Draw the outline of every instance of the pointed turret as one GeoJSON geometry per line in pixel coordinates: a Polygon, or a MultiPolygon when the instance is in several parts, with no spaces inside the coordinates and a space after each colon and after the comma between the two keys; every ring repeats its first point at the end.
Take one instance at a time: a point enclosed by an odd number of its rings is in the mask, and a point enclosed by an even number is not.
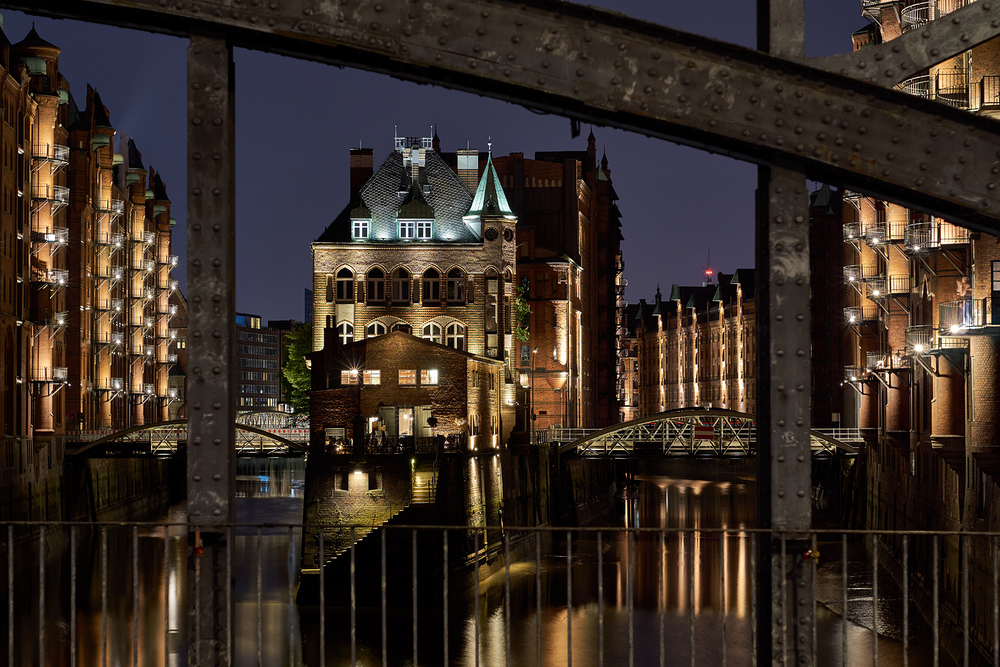
{"type": "Polygon", "coordinates": [[[482,217],[487,216],[504,217],[510,219],[515,217],[508,203],[507,199],[492,161],[491,146],[487,158],[487,163],[479,183],[472,203],[469,210],[463,218],[464,222],[477,237],[481,237],[482,217]]]}

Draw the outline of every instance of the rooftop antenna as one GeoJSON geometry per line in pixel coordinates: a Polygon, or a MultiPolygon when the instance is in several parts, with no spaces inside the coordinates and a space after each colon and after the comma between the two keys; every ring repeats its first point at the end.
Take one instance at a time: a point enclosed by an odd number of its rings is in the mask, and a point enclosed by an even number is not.
{"type": "Polygon", "coordinates": [[[706,264],[704,271],[705,285],[711,284],[713,276],[714,271],[710,268],[711,262],[710,245],[708,249],[706,264]]]}

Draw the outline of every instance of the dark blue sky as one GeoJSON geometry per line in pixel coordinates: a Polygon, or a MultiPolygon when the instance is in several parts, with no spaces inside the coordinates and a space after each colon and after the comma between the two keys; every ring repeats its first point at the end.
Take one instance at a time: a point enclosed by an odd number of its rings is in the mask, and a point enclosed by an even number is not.
{"type": "MultiPolygon", "coordinates": [[[[585,149],[588,126],[573,140],[567,118],[534,114],[516,105],[431,86],[422,86],[357,70],[343,69],[240,49],[235,54],[237,90],[237,306],[240,311],[258,313],[265,319],[303,319],[303,290],[311,284],[310,244],[347,202],[348,149],[362,144],[375,150],[376,164],[391,150],[394,126],[404,135],[427,135],[436,124],[445,152],[470,145],[484,151],[491,136],[495,153],[585,149]]],[[[753,194],[757,171],[752,165],[615,129],[594,127],[599,151],[606,150],[622,213],[628,302],[652,298],[657,285],[698,284],[711,246],[711,267],[726,272],[753,264],[753,194]]],[[[92,24],[44,19],[4,10],[4,29],[11,42],[21,41],[35,20],[40,36],[62,48],[60,66],[82,108],[88,82],[100,92],[116,129],[134,138],[147,166],[155,168],[165,180],[175,219],[174,253],[185,257],[186,40],[92,24]]],[[[652,22],[752,47],[755,40],[755,2],[748,0],[701,0],[696,3],[656,0],[593,0],[589,2],[652,22]]],[[[807,56],[818,56],[850,51],[851,33],[865,25],[859,0],[807,0],[807,56]]],[[[174,275],[185,285],[183,267],[174,275]]]]}

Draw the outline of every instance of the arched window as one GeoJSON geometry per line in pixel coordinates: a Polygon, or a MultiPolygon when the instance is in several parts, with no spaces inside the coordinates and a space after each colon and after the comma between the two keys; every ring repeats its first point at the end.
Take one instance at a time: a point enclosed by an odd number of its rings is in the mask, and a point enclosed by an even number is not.
{"type": "Polygon", "coordinates": [[[339,302],[349,302],[353,301],[354,295],[354,276],[351,270],[344,268],[337,273],[336,284],[336,300],[339,302]]]}
{"type": "Polygon", "coordinates": [[[392,301],[398,303],[405,303],[409,302],[410,292],[410,274],[404,268],[398,268],[392,275],[392,301]]]}
{"type": "Polygon", "coordinates": [[[384,274],[381,269],[375,268],[369,271],[367,279],[367,303],[372,304],[381,303],[385,301],[385,279],[384,274]]]}
{"type": "Polygon", "coordinates": [[[341,345],[346,345],[352,343],[354,339],[354,328],[351,322],[344,321],[338,324],[337,330],[341,345]]]}
{"type": "Polygon", "coordinates": [[[434,269],[429,269],[424,273],[423,282],[423,301],[426,303],[437,303],[440,299],[440,274],[434,269]]]}
{"type": "Polygon", "coordinates": [[[459,350],[465,350],[465,336],[466,330],[463,324],[457,323],[450,323],[446,330],[446,345],[459,350]]]}
{"type": "Polygon", "coordinates": [[[375,321],[369,324],[366,329],[366,333],[367,337],[373,337],[383,335],[387,332],[386,327],[383,323],[375,321]]]}
{"type": "Polygon", "coordinates": [[[422,338],[429,340],[432,342],[441,344],[442,340],[442,331],[441,326],[433,322],[425,325],[422,330],[422,338]]]}
{"type": "Polygon", "coordinates": [[[463,273],[460,269],[456,268],[448,272],[447,283],[447,300],[451,303],[465,303],[465,278],[463,273]]]}

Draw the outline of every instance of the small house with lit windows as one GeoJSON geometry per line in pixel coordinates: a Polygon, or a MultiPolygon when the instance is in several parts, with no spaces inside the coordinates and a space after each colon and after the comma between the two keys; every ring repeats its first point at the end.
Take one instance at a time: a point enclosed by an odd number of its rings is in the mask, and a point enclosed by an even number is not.
{"type": "Polygon", "coordinates": [[[504,409],[504,366],[501,361],[477,355],[399,330],[342,345],[332,330],[328,330],[327,346],[310,355],[314,388],[311,394],[311,417],[314,444],[342,441],[349,443],[354,453],[384,454],[414,451],[435,451],[438,447],[452,451],[474,451],[498,447],[514,425],[512,411],[504,409]]]}
{"type": "MultiPolygon", "coordinates": [[[[393,150],[376,170],[371,149],[351,149],[351,189],[349,202],[312,246],[313,268],[313,349],[346,363],[341,354],[361,355],[367,360],[378,359],[379,367],[345,367],[324,365],[323,391],[343,392],[346,387],[362,396],[385,393],[385,385],[369,384],[365,379],[382,381],[383,365],[398,363],[374,354],[373,339],[386,336],[409,343],[397,343],[390,349],[430,358],[454,356],[454,363],[496,366],[496,426],[478,426],[479,433],[493,432],[503,422],[513,425],[516,391],[513,327],[516,260],[515,214],[511,210],[488,152],[482,170],[478,150],[458,151],[452,166],[440,156],[436,138],[395,137],[393,150]],[[356,385],[340,373],[358,371],[356,385]]],[[[444,401],[431,401],[410,403],[390,416],[388,407],[401,408],[397,402],[378,399],[386,410],[363,408],[365,436],[402,433],[409,418],[418,422],[412,437],[428,437],[425,411],[444,409],[444,401]]],[[[466,398],[455,393],[446,418],[437,416],[436,434],[466,431],[471,435],[477,427],[467,422],[456,427],[447,420],[489,419],[487,412],[466,409],[466,398]]],[[[416,385],[401,384],[396,374],[391,385],[415,391],[430,391],[422,381],[423,369],[415,366],[400,369],[415,372],[416,385]]]]}

